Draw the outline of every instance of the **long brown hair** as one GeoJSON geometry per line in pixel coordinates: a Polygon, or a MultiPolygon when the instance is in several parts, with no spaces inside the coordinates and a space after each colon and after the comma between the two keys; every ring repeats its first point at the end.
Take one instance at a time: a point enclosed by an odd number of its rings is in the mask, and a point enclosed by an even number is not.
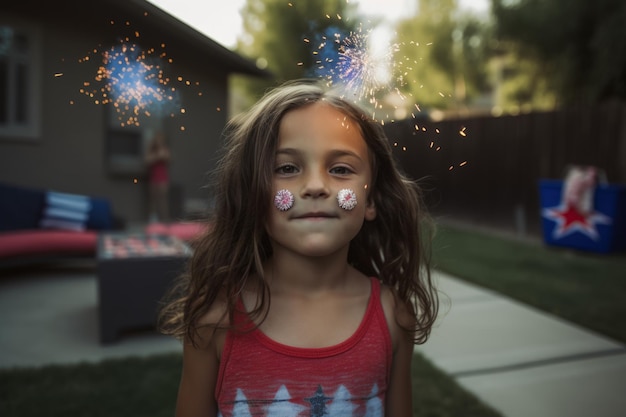
{"type": "Polygon", "coordinates": [[[232,120],[225,129],[226,142],[223,154],[214,173],[214,191],[215,207],[209,219],[209,231],[197,241],[187,271],[181,276],[169,302],[161,312],[160,323],[162,332],[196,342],[201,319],[218,299],[226,301],[226,311],[222,321],[213,325],[217,327],[229,327],[223,323],[231,323],[241,293],[249,283],[258,288],[256,308],[249,313],[255,322],[262,320],[269,304],[269,290],[264,279],[262,264],[273,254],[265,226],[271,199],[271,183],[280,122],[287,112],[322,101],[342,112],[359,126],[370,151],[373,179],[368,192],[376,207],[376,219],[365,223],[350,245],[348,262],[367,276],[375,276],[394,290],[400,302],[410,305],[415,316],[415,326],[405,329],[413,334],[415,343],[425,343],[438,311],[438,298],[431,281],[429,244],[430,222],[422,203],[419,187],[400,172],[393,157],[391,147],[380,124],[370,119],[363,110],[314,83],[297,82],[286,84],[269,92],[247,113],[232,120]]]}

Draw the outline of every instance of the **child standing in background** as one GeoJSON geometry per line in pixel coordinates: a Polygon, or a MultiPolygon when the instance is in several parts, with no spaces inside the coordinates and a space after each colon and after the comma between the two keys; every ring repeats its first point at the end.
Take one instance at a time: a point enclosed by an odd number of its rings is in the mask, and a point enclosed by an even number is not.
{"type": "Polygon", "coordinates": [[[161,222],[165,222],[169,221],[169,165],[171,156],[166,141],[165,134],[161,131],[157,131],[149,145],[145,159],[148,171],[149,193],[149,215],[151,219],[155,219],[161,222]]]}
{"type": "Polygon", "coordinates": [[[357,107],[311,83],[291,83],[271,91],[246,114],[233,121],[226,130],[228,145],[216,171],[215,208],[210,231],[198,242],[187,273],[181,276],[175,298],[162,310],[161,323],[165,332],[184,339],[183,367],[176,416],[375,416],[404,417],[412,415],[411,362],[414,344],[425,342],[438,312],[437,294],[431,283],[428,252],[421,238],[428,235],[421,230],[427,220],[416,186],[398,171],[382,128],[357,107]]]}

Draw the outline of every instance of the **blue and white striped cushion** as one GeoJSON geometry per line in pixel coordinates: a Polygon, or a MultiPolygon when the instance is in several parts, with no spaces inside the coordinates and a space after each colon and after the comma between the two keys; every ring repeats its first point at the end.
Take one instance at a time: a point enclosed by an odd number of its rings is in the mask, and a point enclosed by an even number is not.
{"type": "Polygon", "coordinates": [[[81,195],[53,192],[46,192],[45,204],[40,223],[40,227],[81,231],[85,230],[91,208],[91,201],[89,197],[81,195]]]}

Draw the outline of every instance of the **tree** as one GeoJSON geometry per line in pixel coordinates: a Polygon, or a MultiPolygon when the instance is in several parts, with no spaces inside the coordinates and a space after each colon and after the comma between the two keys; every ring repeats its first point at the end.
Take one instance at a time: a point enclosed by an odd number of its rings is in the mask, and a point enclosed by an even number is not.
{"type": "Polygon", "coordinates": [[[460,14],[456,0],[418,0],[418,14],[399,22],[396,29],[396,42],[398,46],[398,61],[405,61],[406,75],[401,90],[411,102],[416,103],[422,108],[458,109],[467,106],[475,99],[489,90],[486,65],[489,54],[487,41],[489,28],[486,22],[481,21],[473,16],[460,14]]]}
{"type": "Polygon", "coordinates": [[[491,0],[496,24],[496,31],[502,56],[509,56],[509,63],[504,65],[505,76],[503,82],[508,84],[508,98],[523,104],[551,101],[555,103],[594,102],[615,98],[626,99],[626,37],[623,32],[626,21],[626,3],[622,0],[553,0],[549,1],[535,0],[519,0],[515,1],[491,0]],[[525,82],[520,82],[518,62],[522,62],[527,66],[525,82]],[[518,84],[512,85],[511,79],[518,84]]]}
{"type": "Polygon", "coordinates": [[[247,0],[242,12],[244,33],[237,43],[237,51],[243,55],[255,59],[260,67],[265,68],[273,74],[274,78],[265,80],[238,79],[236,87],[248,97],[248,102],[241,106],[246,107],[257,99],[267,88],[290,80],[315,76],[315,67],[319,65],[316,51],[323,42],[328,41],[333,42],[336,33],[343,37],[357,29],[358,23],[355,14],[355,6],[343,0],[295,1],[289,2],[285,0],[247,0]]]}

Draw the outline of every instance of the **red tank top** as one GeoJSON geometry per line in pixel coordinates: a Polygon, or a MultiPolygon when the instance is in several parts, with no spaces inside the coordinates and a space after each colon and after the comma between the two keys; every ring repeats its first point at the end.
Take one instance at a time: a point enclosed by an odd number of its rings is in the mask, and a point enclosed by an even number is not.
{"type": "Polygon", "coordinates": [[[156,184],[163,183],[167,183],[169,180],[168,165],[166,161],[161,160],[152,164],[149,169],[149,179],[150,183],[156,184]]]}
{"type": "Polygon", "coordinates": [[[371,294],[365,314],[356,332],[342,343],[329,347],[315,349],[291,347],[275,342],[257,329],[247,333],[228,332],[223,350],[215,393],[221,417],[291,416],[332,417],[383,416],[392,358],[392,348],[390,335],[380,299],[380,282],[371,278],[371,294]]]}

